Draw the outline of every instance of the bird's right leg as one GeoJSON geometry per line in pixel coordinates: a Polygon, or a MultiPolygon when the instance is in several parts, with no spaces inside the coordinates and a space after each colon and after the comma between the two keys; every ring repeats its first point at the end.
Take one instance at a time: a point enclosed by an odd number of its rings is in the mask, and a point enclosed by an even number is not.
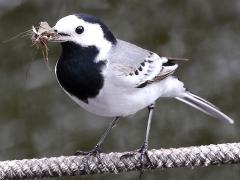
{"type": "Polygon", "coordinates": [[[101,146],[106,138],[110,133],[111,130],[116,124],[120,118],[119,117],[115,117],[111,122],[108,127],[104,133],[101,137],[97,144],[95,146],[92,150],[88,152],[82,151],[78,151],[74,154],[77,155],[95,155],[99,157],[99,155],[101,152],[101,146]]]}

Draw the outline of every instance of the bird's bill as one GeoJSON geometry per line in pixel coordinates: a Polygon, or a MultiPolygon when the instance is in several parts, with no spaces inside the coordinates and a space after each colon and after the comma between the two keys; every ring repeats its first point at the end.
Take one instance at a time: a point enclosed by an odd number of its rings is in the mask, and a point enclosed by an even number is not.
{"type": "Polygon", "coordinates": [[[58,32],[55,27],[52,27],[50,31],[49,29],[49,33],[50,35],[48,39],[49,42],[61,42],[59,43],[63,42],[66,42],[67,41],[67,37],[70,35],[66,35],[68,34],[58,32]],[[54,32],[52,35],[51,32],[54,32]]]}
{"type": "Polygon", "coordinates": [[[61,42],[59,43],[63,42],[66,42],[66,40],[59,34],[57,33],[53,35],[48,38],[48,41],[51,42],[61,42]]]}

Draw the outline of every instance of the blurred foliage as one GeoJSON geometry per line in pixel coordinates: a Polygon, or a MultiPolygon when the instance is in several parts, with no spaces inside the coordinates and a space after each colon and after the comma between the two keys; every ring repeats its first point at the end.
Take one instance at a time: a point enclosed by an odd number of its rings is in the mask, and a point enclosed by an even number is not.
{"type": "MultiPolygon", "coordinates": [[[[240,1],[236,0],[221,1],[213,0],[209,1],[195,0],[151,0],[147,1],[131,0],[119,1],[111,0],[54,0],[50,1],[44,0],[0,0],[0,42],[4,41],[19,33],[30,29],[32,25],[37,25],[40,21],[47,20],[52,26],[60,18],[66,15],[81,12],[92,14],[102,19],[118,38],[132,42],[143,47],[157,52],[163,56],[173,56],[191,58],[189,62],[181,65],[177,73],[178,77],[185,82],[187,88],[197,94],[206,98],[221,108],[236,121],[233,126],[213,119],[181,103],[174,100],[165,99],[159,100],[155,112],[151,131],[150,148],[175,147],[215,143],[235,142],[239,141],[240,134],[238,130],[240,125],[238,120],[240,116],[239,108],[240,102],[238,95],[240,88],[240,50],[239,22],[240,12],[240,1]]],[[[0,43],[0,132],[0,160],[30,158],[48,156],[71,155],[78,149],[88,150],[93,147],[110,120],[92,115],[80,108],[65,95],[58,85],[54,73],[54,66],[59,56],[61,50],[60,45],[50,44],[49,60],[52,71],[49,71],[43,60],[40,52],[36,53],[29,37],[15,39],[5,43],[0,43]]],[[[135,115],[121,120],[104,145],[104,152],[132,150],[139,148],[143,141],[146,124],[147,112],[143,110],[135,115]]],[[[214,179],[239,179],[239,166],[224,166],[222,167],[215,167],[191,169],[171,169],[164,171],[145,172],[144,179],[214,179]]],[[[84,178],[88,179],[139,179],[137,172],[114,175],[102,175],[84,178]]],[[[75,177],[62,179],[80,179],[75,177]]]]}

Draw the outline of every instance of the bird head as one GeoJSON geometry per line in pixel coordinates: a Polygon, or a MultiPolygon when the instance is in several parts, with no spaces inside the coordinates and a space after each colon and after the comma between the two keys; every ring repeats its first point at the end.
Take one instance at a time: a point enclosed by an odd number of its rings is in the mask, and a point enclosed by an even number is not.
{"type": "Polygon", "coordinates": [[[53,29],[55,33],[54,35],[50,37],[49,41],[64,43],[67,42],[71,42],[82,47],[87,47],[94,46],[99,50],[100,54],[101,54],[101,52],[103,57],[115,43],[116,44],[117,40],[105,24],[100,20],[93,16],[86,14],[75,14],[73,15],[69,15],[60,19],[53,28],[53,29]]]}

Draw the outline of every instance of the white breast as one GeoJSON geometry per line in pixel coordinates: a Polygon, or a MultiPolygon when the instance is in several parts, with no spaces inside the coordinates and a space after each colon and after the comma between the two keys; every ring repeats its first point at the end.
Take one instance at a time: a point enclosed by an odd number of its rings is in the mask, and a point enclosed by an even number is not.
{"type": "Polygon", "coordinates": [[[177,96],[182,93],[185,89],[183,87],[183,83],[171,76],[161,81],[150,85],[143,88],[130,88],[118,87],[113,84],[106,81],[104,86],[98,96],[93,99],[88,99],[88,104],[85,103],[74,97],[70,95],[70,97],[82,107],[86,110],[97,115],[106,117],[127,116],[133,114],[142,109],[153,103],[160,97],[173,97],[177,96]]]}

